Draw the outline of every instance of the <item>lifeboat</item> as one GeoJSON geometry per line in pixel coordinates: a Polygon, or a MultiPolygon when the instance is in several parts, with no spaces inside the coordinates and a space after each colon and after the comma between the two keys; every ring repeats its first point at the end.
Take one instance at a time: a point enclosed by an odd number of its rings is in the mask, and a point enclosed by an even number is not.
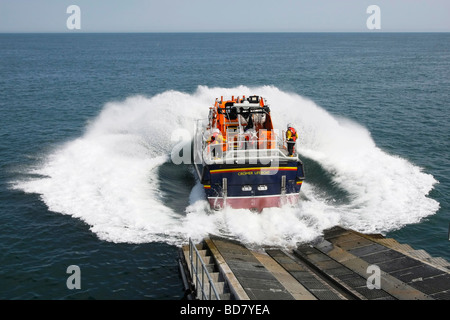
{"type": "Polygon", "coordinates": [[[247,97],[232,97],[228,100],[216,99],[213,107],[210,107],[208,118],[197,121],[193,143],[193,161],[196,173],[203,186],[206,196],[212,209],[221,209],[227,207],[238,209],[248,209],[260,212],[265,208],[296,204],[299,200],[299,196],[302,184],[305,178],[303,163],[296,152],[289,155],[285,132],[274,128],[271,116],[271,110],[265,99],[256,95],[247,97]]]}

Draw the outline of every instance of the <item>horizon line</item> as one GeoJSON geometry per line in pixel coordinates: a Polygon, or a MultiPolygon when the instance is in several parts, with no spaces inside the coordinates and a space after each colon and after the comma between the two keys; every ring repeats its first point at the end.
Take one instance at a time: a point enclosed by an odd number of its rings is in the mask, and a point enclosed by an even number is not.
{"type": "Polygon", "coordinates": [[[84,31],[78,30],[74,31],[69,31],[0,31],[0,34],[215,34],[219,33],[228,34],[257,34],[272,33],[276,34],[291,33],[348,33],[369,34],[392,33],[450,33],[450,31],[383,31],[379,30],[361,31],[84,31]]]}

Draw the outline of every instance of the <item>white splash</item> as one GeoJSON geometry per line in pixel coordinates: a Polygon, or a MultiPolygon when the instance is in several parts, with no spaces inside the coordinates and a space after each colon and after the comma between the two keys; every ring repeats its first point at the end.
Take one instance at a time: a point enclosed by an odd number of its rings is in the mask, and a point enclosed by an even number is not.
{"type": "Polygon", "coordinates": [[[333,116],[308,99],[268,86],[253,88],[240,86],[235,88],[217,88],[199,87],[194,94],[168,91],[150,98],[139,96],[129,98],[124,101],[108,103],[98,117],[93,120],[83,136],[60,146],[46,158],[41,166],[31,172],[44,177],[15,182],[15,187],[29,193],[38,193],[50,210],[70,215],[85,221],[99,238],[115,242],[146,242],[161,241],[172,244],[181,244],[189,237],[199,240],[209,234],[226,235],[254,245],[292,246],[297,243],[314,239],[326,228],[339,224],[364,232],[380,232],[402,227],[406,224],[417,222],[438,210],[440,204],[427,196],[437,181],[420,168],[397,156],[388,154],[376,146],[367,129],[353,122],[333,116]],[[283,128],[288,121],[294,123],[300,134],[298,147],[301,154],[317,162],[331,174],[333,181],[350,194],[350,204],[331,204],[306,180],[301,189],[305,199],[297,207],[265,209],[261,214],[243,210],[210,211],[204,198],[202,186],[198,183],[189,195],[190,205],[182,212],[175,212],[165,204],[160,191],[158,169],[167,160],[175,143],[170,140],[170,129],[192,130],[195,119],[206,118],[215,97],[259,94],[268,99],[276,127],[283,128]]]}

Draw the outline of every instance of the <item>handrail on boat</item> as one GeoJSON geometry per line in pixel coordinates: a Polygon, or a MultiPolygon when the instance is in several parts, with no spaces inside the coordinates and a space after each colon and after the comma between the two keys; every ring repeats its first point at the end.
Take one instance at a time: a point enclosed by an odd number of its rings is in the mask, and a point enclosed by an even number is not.
{"type": "MultiPolygon", "coordinates": [[[[222,143],[208,141],[209,137],[205,137],[203,133],[197,131],[197,135],[196,146],[198,154],[204,159],[208,161],[217,163],[230,161],[235,162],[250,161],[266,161],[277,160],[298,161],[300,160],[297,154],[293,156],[288,156],[287,151],[287,143],[284,130],[279,134],[278,130],[274,130],[271,135],[275,138],[267,139],[264,137],[256,139],[252,138],[247,140],[248,134],[240,132],[228,133],[227,141],[222,143]],[[201,146],[201,150],[197,149],[201,146]]],[[[208,121],[200,118],[197,122],[197,129],[204,127],[208,121]]]]}

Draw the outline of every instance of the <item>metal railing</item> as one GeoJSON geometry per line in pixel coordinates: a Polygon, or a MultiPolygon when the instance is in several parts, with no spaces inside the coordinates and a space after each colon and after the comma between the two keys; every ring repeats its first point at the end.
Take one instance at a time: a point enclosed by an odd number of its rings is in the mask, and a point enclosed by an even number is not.
{"type": "Polygon", "coordinates": [[[227,140],[211,142],[207,131],[203,131],[210,123],[204,119],[198,119],[196,125],[194,143],[194,161],[201,164],[201,160],[205,160],[208,164],[215,163],[251,163],[251,164],[263,161],[266,165],[272,161],[285,160],[298,160],[298,155],[294,153],[294,157],[289,157],[287,149],[287,143],[284,130],[280,131],[276,129],[271,131],[271,137],[266,137],[265,134],[268,130],[260,130],[264,136],[241,132],[233,131],[227,132],[227,140]]]}
{"type": "Polygon", "coordinates": [[[245,134],[228,134],[227,141],[221,142],[213,142],[211,143],[203,137],[202,142],[203,158],[211,160],[227,159],[243,159],[250,160],[254,158],[287,158],[287,141],[283,138],[284,134],[284,130],[281,135],[275,130],[271,139],[255,136],[250,138],[245,134]]]}
{"type": "Polygon", "coordinates": [[[203,150],[202,155],[203,159],[208,163],[225,163],[229,164],[238,163],[246,163],[255,164],[260,162],[265,164],[269,164],[273,161],[288,160],[297,160],[299,156],[295,153],[293,157],[288,156],[288,152],[284,148],[262,149],[253,149],[233,150],[223,151],[223,144],[217,144],[203,150]]]}
{"type": "Polygon", "coordinates": [[[200,255],[198,250],[195,246],[189,237],[189,255],[191,271],[191,277],[195,282],[195,286],[197,293],[197,299],[201,294],[201,300],[220,300],[220,296],[214,283],[209,273],[203,260],[200,255]],[[207,290],[205,290],[206,285],[206,281],[209,285],[207,290]]]}

